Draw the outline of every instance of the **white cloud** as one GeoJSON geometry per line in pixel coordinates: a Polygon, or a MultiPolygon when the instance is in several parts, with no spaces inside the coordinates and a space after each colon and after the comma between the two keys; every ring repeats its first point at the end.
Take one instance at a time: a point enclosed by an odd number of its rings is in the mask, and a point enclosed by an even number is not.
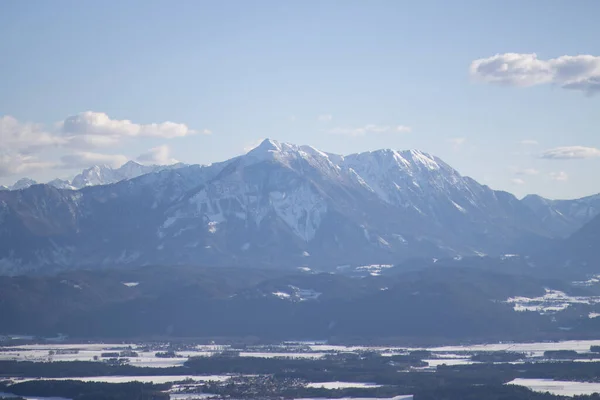
{"type": "Polygon", "coordinates": [[[18,174],[24,174],[34,172],[48,168],[52,168],[54,165],[50,162],[43,162],[32,156],[15,153],[12,154],[0,152],[0,177],[10,176],[18,174]]]}
{"type": "Polygon", "coordinates": [[[86,168],[92,165],[107,165],[114,168],[119,167],[127,162],[129,160],[126,156],[118,154],[114,155],[110,154],[104,154],[89,152],[75,152],[75,153],[64,155],[60,158],[62,163],[58,168],[70,169],[77,168],[86,168]]]}
{"type": "Polygon", "coordinates": [[[560,147],[549,149],[543,152],[539,157],[546,159],[582,159],[600,157],[600,149],[592,147],[578,146],[567,146],[565,147],[560,147]]]}
{"type": "Polygon", "coordinates": [[[532,168],[512,168],[512,170],[515,175],[526,176],[532,176],[537,175],[539,174],[539,170],[532,168]]]}
{"type": "Polygon", "coordinates": [[[600,92],[600,57],[590,55],[562,56],[548,60],[539,59],[535,53],[524,54],[520,53],[506,53],[495,55],[491,57],[474,60],[470,66],[470,75],[479,81],[504,85],[525,87],[543,84],[555,84],[563,88],[582,91],[589,95],[600,92]]]}
{"type": "Polygon", "coordinates": [[[331,114],[323,114],[318,116],[318,121],[324,122],[331,121],[333,118],[331,114]]]}
{"type": "Polygon", "coordinates": [[[90,135],[85,134],[79,135],[71,136],[65,139],[65,146],[72,148],[85,149],[92,149],[97,148],[114,146],[120,143],[120,138],[115,136],[90,135]]]}
{"type": "Polygon", "coordinates": [[[563,171],[559,171],[561,172],[553,172],[549,174],[549,175],[552,180],[559,181],[567,181],[569,177],[567,173],[563,171]]]}
{"type": "Polygon", "coordinates": [[[539,142],[535,140],[529,139],[524,139],[526,140],[522,140],[519,142],[521,145],[534,146],[539,144],[539,142]]]}
{"type": "MultiPolygon", "coordinates": [[[[94,152],[95,149],[119,145],[126,140],[146,138],[162,138],[169,139],[185,137],[194,134],[211,134],[210,130],[195,131],[180,123],[170,122],[139,124],[126,120],[116,120],[109,118],[106,113],[88,111],[67,118],[51,127],[45,127],[41,124],[19,121],[10,115],[0,116],[0,175],[23,174],[50,167],[71,168],[88,167],[94,164],[107,164],[112,166],[124,163],[125,157],[121,155],[110,155],[94,152]],[[59,156],[63,164],[58,164],[43,159],[49,149],[54,149],[53,157],[59,156]],[[75,149],[75,153],[69,153],[75,149]]],[[[169,148],[160,146],[141,156],[160,163],[169,163],[174,160],[169,156],[169,148]]]]}
{"type": "MultiPolygon", "coordinates": [[[[167,121],[168,122],[145,124],[140,124],[134,123],[129,120],[115,120],[110,118],[107,114],[100,112],[87,111],[67,118],[61,123],[61,130],[67,135],[83,135],[106,136],[119,138],[122,137],[151,137],[170,138],[182,137],[194,134],[199,132],[190,129],[184,124],[167,121]]],[[[211,133],[206,130],[201,133],[211,133]]]]}
{"type": "Polygon", "coordinates": [[[146,152],[137,157],[137,161],[144,164],[164,165],[168,165],[177,163],[178,161],[171,157],[171,150],[169,146],[165,145],[161,145],[150,149],[146,152]]]}
{"type": "Polygon", "coordinates": [[[406,133],[411,132],[412,129],[408,126],[400,125],[394,127],[390,126],[384,126],[372,124],[367,124],[367,125],[360,127],[355,128],[339,127],[334,128],[327,131],[328,133],[338,135],[343,135],[356,137],[357,136],[363,136],[372,133],[406,133]]]}
{"type": "Polygon", "coordinates": [[[0,142],[3,151],[26,152],[31,152],[36,150],[42,148],[64,144],[64,139],[53,135],[43,129],[43,125],[27,122],[21,122],[11,116],[7,115],[0,117],[0,142]]]}
{"type": "Polygon", "coordinates": [[[517,178],[515,178],[510,181],[515,185],[524,185],[526,183],[523,179],[517,178]]]}

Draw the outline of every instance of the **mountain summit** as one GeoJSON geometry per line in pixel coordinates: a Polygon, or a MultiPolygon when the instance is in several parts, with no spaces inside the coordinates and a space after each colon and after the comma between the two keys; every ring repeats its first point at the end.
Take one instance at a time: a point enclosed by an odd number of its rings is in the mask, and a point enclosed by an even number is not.
{"type": "MultiPolygon", "coordinates": [[[[267,139],[246,154],[223,162],[205,166],[194,165],[160,170],[125,180],[100,167],[83,171],[79,191],[63,190],[45,185],[37,185],[25,190],[0,192],[0,269],[4,272],[90,267],[162,264],[293,267],[304,266],[332,268],[342,265],[390,264],[412,257],[434,257],[493,254],[505,254],[517,241],[555,236],[532,209],[508,193],[494,190],[462,175],[439,158],[417,150],[381,150],[343,156],[323,152],[309,146],[299,146],[267,139]],[[119,180],[111,185],[94,186],[100,180],[119,180]]],[[[135,175],[144,171],[139,164],[129,163],[119,169],[135,175]]]]}

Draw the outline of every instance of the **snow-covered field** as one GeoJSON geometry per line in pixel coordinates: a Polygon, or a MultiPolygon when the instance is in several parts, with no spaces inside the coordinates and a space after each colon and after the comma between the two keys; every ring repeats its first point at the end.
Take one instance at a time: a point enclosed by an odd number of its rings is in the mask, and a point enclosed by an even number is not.
{"type": "Polygon", "coordinates": [[[477,362],[472,361],[469,359],[447,358],[441,358],[439,359],[432,359],[422,360],[429,364],[429,367],[436,367],[442,365],[452,366],[457,365],[463,365],[476,364],[477,362]]]}
{"type": "MultiPolygon", "coordinates": [[[[428,350],[433,354],[425,360],[429,364],[429,368],[434,368],[440,365],[459,365],[472,364],[470,357],[472,353],[501,351],[525,353],[528,357],[541,359],[547,350],[571,350],[588,354],[591,346],[600,346],[600,340],[573,340],[558,342],[517,343],[500,343],[419,348],[366,346],[345,346],[309,343],[298,345],[289,344],[270,348],[257,348],[243,351],[238,354],[242,357],[253,357],[270,358],[279,357],[290,358],[319,359],[329,354],[371,351],[378,351],[382,356],[405,355],[416,350],[428,350]]],[[[107,359],[100,356],[106,352],[120,352],[125,350],[137,353],[134,357],[125,357],[131,366],[161,368],[183,366],[188,357],[207,357],[224,350],[231,349],[227,346],[210,345],[190,347],[190,350],[177,351],[175,357],[156,357],[156,353],[163,347],[159,346],[151,350],[146,344],[121,343],[112,344],[90,343],[92,344],[49,344],[0,347],[0,360],[31,361],[41,362],[56,361],[96,361],[101,362],[107,359]]],[[[600,359],[591,359],[586,355],[575,361],[588,362],[596,362],[600,359]]]]}
{"type": "Polygon", "coordinates": [[[338,382],[328,382],[308,383],[307,386],[309,388],[322,388],[330,390],[350,388],[374,388],[381,387],[381,385],[371,383],[349,382],[342,382],[336,381],[338,382]]]}
{"type": "Polygon", "coordinates": [[[519,352],[526,353],[531,356],[541,357],[546,350],[573,350],[581,353],[588,352],[591,346],[596,346],[600,345],[600,340],[570,340],[572,341],[550,342],[522,343],[505,343],[487,344],[463,346],[449,346],[428,348],[426,349],[435,353],[446,352],[458,353],[463,352],[487,352],[498,351],[519,352]]]}
{"type": "Polygon", "coordinates": [[[564,381],[556,381],[549,379],[526,379],[518,378],[508,383],[508,384],[515,385],[524,386],[536,392],[548,392],[555,395],[567,396],[588,395],[595,393],[600,393],[600,383],[599,383],[564,381]]]}
{"type": "Polygon", "coordinates": [[[513,297],[506,300],[507,303],[512,304],[515,311],[530,311],[537,312],[541,314],[550,314],[562,311],[574,304],[584,304],[591,305],[600,303],[600,296],[570,296],[563,292],[556,290],[546,289],[546,293],[542,296],[534,298],[522,297],[513,297]]]}
{"type": "Polygon", "coordinates": [[[19,396],[9,393],[0,392],[0,398],[5,399],[9,399],[18,397],[23,398],[27,400],[70,400],[70,399],[59,397],[49,397],[29,396],[19,396]]]}
{"type": "Polygon", "coordinates": [[[215,396],[211,394],[201,393],[171,393],[169,394],[170,400],[193,400],[206,399],[212,397],[214,397],[215,396]]]}
{"type": "Polygon", "coordinates": [[[414,396],[412,395],[399,395],[401,396],[396,396],[392,398],[347,398],[349,397],[343,398],[332,399],[326,398],[310,398],[294,399],[297,400],[412,400],[414,396]]]}
{"type": "MultiPolygon", "coordinates": [[[[223,375],[173,375],[171,376],[165,375],[159,376],[105,376],[83,377],[50,378],[43,378],[43,380],[54,380],[58,381],[67,380],[74,380],[84,382],[117,383],[139,382],[143,383],[164,384],[162,383],[177,382],[191,380],[195,382],[203,382],[216,381],[221,382],[231,378],[231,376],[223,375]]],[[[14,382],[19,383],[38,379],[40,378],[11,378],[14,382]]]]}

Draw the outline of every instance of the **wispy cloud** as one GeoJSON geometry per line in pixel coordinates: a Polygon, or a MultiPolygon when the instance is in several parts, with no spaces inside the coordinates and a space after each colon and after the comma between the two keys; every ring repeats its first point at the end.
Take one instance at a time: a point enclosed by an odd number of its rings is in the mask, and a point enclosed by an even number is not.
{"type": "Polygon", "coordinates": [[[546,150],[540,155],[541,158],[548,159],[584,159],[591,158],[600,157],[600,149],[592,147],[578,146],[568,146],[564,147],[558,147],[546,150]]]}
{"type": "Polygon", "coordinates": [[[515,178],[510,181],[515,185],[523,185],[527,183],[523,180],[524,179],[519,178],[515,178]]]}
{"type": "Polygon", "coordinates": [[[558,172],[551,172],[549,175],[552,180],[557,181],[567,181],[569,178],[568,174],[566,172],[562,171],[558,172]]]}
{"type": "MultiPolygon", "coordinates": [[[[22,122],[11,116],[0,116],[0,176],[25,173],[49,167],[73,168],[86,167],[99,163],[118,166],[126,157],[120,154],[107,154],[96,152],[98,148],[116,147],[125,143],[146,138],[174,139],[196,134],[211,134],[208,129],[198,131],[191,129],[185,124],[168,121],[164,122],[143,124],[130,121],[113,119],[103,112],[86,111],[82,113],[70,116],[52,126],[47,126],[31,122],[22,122]],[[60,163],[46,159],[51,148],[53,156],[61,159],[60,163]]],[[[164,161],[165,150],[160,147],[155,150],[158,161],[164,161]]]]}
{"type": "Polygon", "coordinates": [[[111,119],[107,114],[100,112],[87,111],[82,113],[66,118],[60,126],[63,133],[70,135],[106,136],[115,138],[130,137],[150,137],[170,139],[200,133],[210,134],[207,130],[200,132],[190,129],[185,124],[166,121],[167,122],[144,124],[134,123],[129,120],[121,120],[111,119]]]}
{"type": "Polygon", "coordinates": [[[331,121],[333,118],[334,117],[330,114],[322,114],[317,117],[318,121],[324,122],[331,121]]]}
{"type": "Polygon", "coordinates": [[[171,148],[167,145],[162,145],[150,149],[146,152],[137,157],[137,161],[143,164],[164,165],[169,165],[174,164],[179,161],[171,157],[171,148]]]}
{"type": "Polygon", "coordinates": [[[363,136],[368,134],[389,133],[408,133],[413,130],[409,127],[404,125],[390,126],[386,125],[384,126],[382,125],[369,124],[359,127],[349,128],[351,127],[337,127],[326,131],[331,134],[339,135],[354,136],[352,137],[363,136]]]}
{"type": "Polygon", "coordinates": [[[62,163],[56,167],[59,168],[69,169],[78,168],[85,168],[91,165],[106,165],[114,168],[119,167],[127,162],[129,160],[126,156],[118,154],[105,154],[90,152],[76,152],[70,154],[64,155],[60,158],[62,163]]]}
{"type": "Polygon", "coordinates": [[[600,92],[600,57],[589,55],[562,56],[545,60],[540,58],[534,53],[504,53],[485,58],[474,60],[470,66],[470,74],[474,79],[484,82],[509,86],[526,87],[545,84],[554,84],[566,89],[577,90],[590,95],[600,92]]]}
{"type": "Polygon", "coordinates": [[[0,177],[13,175],[16,174],[23,174],[30,173],[54,167],[55,163],[48,161],[42,161],[34,156],[17,153],[6,153],[0,151],[0,177]]]}
{"type": "Polygon", "coordinates": [[[539,170],[532,168],[522,168],[514,167],[510,169],[512,170],[512,171],[515,175],[524,176],[532,176],[537,175],[541,172],[539,170]]]}

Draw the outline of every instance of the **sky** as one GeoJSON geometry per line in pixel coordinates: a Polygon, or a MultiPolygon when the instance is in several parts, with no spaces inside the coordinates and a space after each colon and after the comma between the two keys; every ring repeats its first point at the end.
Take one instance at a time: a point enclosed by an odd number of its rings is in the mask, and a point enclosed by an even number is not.
{"type": "Polygon", "coordinates": [[[549,198],[575,198],[600,192],[600,23],[600,2],[594,0],[568,1],[465,1],[402,0],[176,1],[64,1],[3,0],[0,4],[0,184],[8,185],[25,176],[44,182],[73,176],[82,169],[98,163],[117,166],[129,160],[161,164],[177,162],[205,164],[241,155],[264,138],[312,146],[327,152],[346,154],[379,149],[419,149],[438,156],[460,172],[496,189],[509,191],[520,197],[533,192],[549,198]]]}

